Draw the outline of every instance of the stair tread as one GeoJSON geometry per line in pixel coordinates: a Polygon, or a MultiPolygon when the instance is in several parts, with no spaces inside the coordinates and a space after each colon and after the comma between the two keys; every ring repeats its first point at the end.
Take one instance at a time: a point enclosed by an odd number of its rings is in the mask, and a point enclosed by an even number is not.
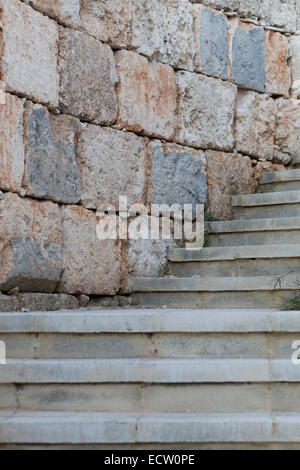
{"type": "Polygon", "coordinates": [[[296,181],[300,180],[300,169],[294,169],[292,170],[276,171],[263,173],[260,179],[260,184],[265,185],[263,184],[268,184],[272,183],[281,182],[296,181]]]}
{"type": "Polygon", "coordinates": [[[266,193],[261,193],[242,195],[232,196],[231,199],[233,207],[244,207],[267,206],[272,205],[293,204],[300,203],[300,190],[295,190],[291,191],[274,192],[266,193]]]}
{"type": "Polygon", "coordinates": [[[244,232],[269,231],[292,230],[300,230],[300,217],[286,217],[284,218],[254,219],[249,219],[226,221],[210,222],[208,223],[209,233],[213,234],[218,233],[229,233],[244,232]]]}

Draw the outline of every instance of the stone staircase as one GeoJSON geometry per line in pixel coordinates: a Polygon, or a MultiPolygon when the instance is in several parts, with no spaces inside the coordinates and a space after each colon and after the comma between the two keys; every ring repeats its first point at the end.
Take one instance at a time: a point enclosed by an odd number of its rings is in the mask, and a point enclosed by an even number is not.
{"type": "Polygon", "coordinates": [[[266,173],[262,176],[258,194],[232,196],[232,203],[236,220],[209,223],[209,246],[202,249],[172,249],[169,253],[168,274],[163,278],[155,279],[145,278],[131,279],[129,289],[136,304],[144,307],[197,308],[271,308],[280,309],[284,298],[289,297],[300,285],[300,169],[280,172],[266,173]]]}
{"type": "Polygon", "coordinates": [[[299,203],[300,191],[295,190],[299,171],[263,176],[259,194],[233,197],[233,203],[241,219],[228,222],[213,222],[209,224],[210,246],[201,250],[171,250],[168,276],[162,279],[136,279],[131,281],[132,296],[143,306],[152,306],[152,309],[89,310],[22,313],[0,313],[0,339],[6,343],[7,365],[0,365],[0,449],[67,449],[295,449],[300,449],[300,366],[292,363],[293,343],[300,340],[300,311],[291,312],[271,310],[282,302],[282,297],[293,292],[300,277],[299,217],[289,216],[299,203]],[[268,209],[272,217],[264,219],[263,212],[268,209]],[[173,308],[154,309],[153,306],[173,308]]]}

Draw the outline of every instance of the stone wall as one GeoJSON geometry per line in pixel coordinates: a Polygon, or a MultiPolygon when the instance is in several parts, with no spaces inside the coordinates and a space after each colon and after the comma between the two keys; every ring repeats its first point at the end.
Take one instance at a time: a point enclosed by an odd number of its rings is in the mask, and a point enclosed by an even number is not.
{"type": "MultiPolygon", "coordinates": [[[[231,219],[230,194],[255,192],[260,172],[285,168],[300,151],[300,0],[0,0],[0,191],[0,290],[5,293],[28,292],[55,294],[50,300],[56,308],[86,302],[84,295],[114,296],[125,286],[128,275],[158,275],[163,271],[167,247],[174,240],[145,242],[99,241],[96,236],[96,208],[101,204],[117,205],[119,195],[127,195],[130,203],[205,203],[208,212],[217,219],[231,219]]],[[[17,307],[29,308],[27,293],[13,299],[17,307]]],[[[34,308],[45,308],[43,297],[36,297],[34,308]]]]}

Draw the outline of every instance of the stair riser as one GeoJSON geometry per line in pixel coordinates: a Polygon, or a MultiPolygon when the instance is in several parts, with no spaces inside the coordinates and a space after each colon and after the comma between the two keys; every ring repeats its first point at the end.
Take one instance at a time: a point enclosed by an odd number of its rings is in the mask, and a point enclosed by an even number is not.
{"type": "Polygon", "coordinates": [[[253,245],[289,244],[296,244],[300,243],[300,230],[293,231],[277,231],[255,232],[224,233],[220,234],[210,234],[208,247],[242,246],[253,245]]]}
{"type": "Polygon", "coordinates": [[[287,359],[291,357],[291,344],[300,337],[298,333],[225,333],[175,333],[144,335],[143,334],[105,335],[105,342],[102,335],[39,335],[40,344],[35,338],[34,345],[32,335],[18,334],[0,334],[0,339],[6,342],[8,359],[85,359],[154,358],[196,358],[201,359],[218,358],[222,359],[226,357],[237,358],[270,358],[287,359]]]}
{"type": "Polygon", "coordinates": [[[169,274],[178,277],[191,277],[195,276],[206,277],[229,277],[270,275],[285,276],[292,271],[300,272],[300,258],[288,258],[284,259],[254,259],[223,261],[199,262],[192,262],[170,263],[168,268],[169,274]]]}
{"type": "Polygon", "coordinates": [[[235,219],[243,219],[269,218],[290,217],[300,217],[300,204],[296,203],[297,204],[289,204],[271,205],[265,206],[235,207],[234,210],[235,219]]]}
{"type": "Polygon", "coordinates": [[[260,185],[259,190],[260,193],[277,192],[287,191],[294,190],[300,190],[300,182],[299,180],[297,181],[285,181],[267,184],[264,184],[260,185]]]}

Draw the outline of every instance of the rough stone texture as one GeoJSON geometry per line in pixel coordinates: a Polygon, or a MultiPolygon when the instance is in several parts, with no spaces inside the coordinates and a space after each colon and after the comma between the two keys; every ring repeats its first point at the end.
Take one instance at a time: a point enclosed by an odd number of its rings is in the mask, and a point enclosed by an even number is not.
{"type": "Polygon", "coordinates": [[[300,157],[300,100],[290,99],[291,100],[279,99],[277,102],[277,119],[276,136],[275,140],[276,144],[280,149],[280,153],[289,155],[293,157],[300,157]]]}
{"type": "Polygon", "coordinates": [[[13,193],[5,193],[0,199],[0,214],[1,218],[0,233],[0,290],[7,291],[17,286],[20,291],[39,292],[52,292],[55,288],[60,277],[62,267],[61,252],[62,241],[61,218],[58,206],[51,201],[40,202],[29,199],[21,198],[13,193]]]}
{"type": "Polygon", "coordinates": [[[122,48],[128,46],[130,35],[130,26],[132,10],[131,0],[122,0],[121,2],[118,0],[81,0],[81,10],[80,14],[83,28],[90,34],[96,38],[104,42],[109,42],[114,47],[122,48]]]}
{"type": "Polygon", "coordinates": [[[231,195],[240,194],[247,194],[255,192],[257,184],[255,180],[255,177],[250,158],[237,154],[230,154],[212,151],[206,152],[207,160],[207,174],[209,197],[209,213],[218,220],[232,219],[231,195]]]}
{"type": "Polygon", "coordinates": [[[129,205],[136,203],[147,204],[147,180],[150,167],[150,163],[147,154],[146,139],[129,132],[124,132],[108,128],[102,128],[92,125],[86,125],[82,131],[78,144],[78,161],[80,166],[82,187],[82,203],[85,207],[97,209],[101,205],[112,205],[118,210],[120,196],[127,196],[129,205]]]}
{"type": "Polygon", "coordinates": [[[242,16],[249,17],[253,16],[263,20],[263,23],[269,25],[281,28],[287,31],[295,31],[296,27],[296,20],[294,0],[240,0],[239,12],[242,16]]]}
{"type": "Polygon", "coordinates": [[[196,6],[195,11],[195,42],[197,52],[195,62],[195,69],[200,72],[203,71],[211,75],[228,79],[229,75],[228,62],[229,53],[228,46],[228,24],[226,16],[223,14],[214,10],[200,6],[196,6]]]}
{"type": "Polygon", "coordinates": [[[265,91],[268,93],[278,95],[289,96],[289,92],[291,85],[291,71],[288,65],[289,51],[289,44],[287,38],[282,34],[271,31],[266,31],[266,86],[265,91]]]}
{"type": "Polygon", "coordinates": [[[297,32],[300,32],[300,0],[296,0],[296,26],[297,32]]]}
{"type": "Polygon", "coordinates": [[[25,3],[27,3],[44,14],[49,16],[60,23],[67,26],[71,27],[76,28],[80,27],[81,23],[80,18],[80,0],[25,0],[25,3]]]}
{"type": "Polygon", "coordinates": [[[151,58],[156,60],[182,69],[193,70],[193,62],[195,50],[193,32],[193,8],[189,1],[185,0],[133,0],[132,5],[132,21],[131,26],[132,30],[130,46],[138,52],[151,58]]]}
{"type": "Polygon", "coordinates": [[[0,294],[0,312],[15,312],[22,311],[24,312],[39,311],[43,312],[48,311],[57,311],[63,309],[78,309],[80,306],[79,301],[76,297],[65,294],[56,294],[34,293],[25,293],[15,296],[0,294]]]}
{"type": "Polygon", "coordinates": [[[273,163],[269,161],[256,161],[252,161],[254,172],[254,177],[257,182],[257,184],[259,184],[262,174],[266,172],[281,171],[283,171],[287,169],[284,165],[273,163]]]}
{"type": "Polygon", "coordinates": [[[240,0],[189,0],[193,3],[202,3],[203,5],[211,7],[219,10],[223,9],[226,11],[235,11],[239,8],[240,0]]]}
{"type": "Polygon", "coordinates": [[[252,24],[242,22],[237,19],[231,20],[231,26],[229,35],[230,47],[230,75],[233,81],[239,85],[259,91],[264,91],[265,87],[266,74],[265,69],[265,32],[263,28],[257,27],[252,24]]]}
{"type": "Polygon", "coordinates": [[[238,94],[236,109],[236,126],[235,131],[236,145],[237,151],[258,158],[262,158],[268,160],[272,160],[274,155],[274,143],[276,120],[276,104],[274,100],[267,95],[257,93],[250,91],[240,91],[238,94]]]}
{"type": "MultiPolygon", "coordinates": [[[[293,98],[300,98],[300,35],[294,35],[296,36],[292,36],[290,40],[292,56],[291,60],[292,80],[292,94],[293,98]]],[[[299,10],[299,14],[300,16],[300,12],[299,10]]]]}
{"type": "Polygon", "coordinates": [[[237,91],[237,87],[231,83],[222,81],[217,79],[187,72],[177,72],[178,96],[178,117],[177,124],[176,141],[184,145],[190,145],[197,148],[205,148],[231,150],[234,144],[233,131],[234,108],[237,91]]]}
{"type": "Polygon", "coordinates": [[[121,264],[120,245],[119,240],[98,240],[96,233],[97,219],[95,213],[79,206],[63,206],[61,209],[62,214],[63,234],[63,271],[57,291],[72,294],[114,295],[119,289],[121,280],[121,264]]]}
{"type": "Polygon", "coordinates": [[[54,115],[49,113],[47,109],[40,105],[34,105],[28,101],[25,107],[25,136],[26,140],[25,149],[25,171],[23,185],[29,195],[39,198],[50,199],[64,203],[75,203],[79,201],[80,197],[80,173],[76,158],[76,151],[75,147],[78,133],[79,133],[79,121],[71,117],[64,115],[54,115]]]}
{"type": "Polygon", "coordinates": [[[183,206],[185,204],[203,204],[207,202],[206,167],[206,160],[205,153],[202,151],[180,146],[175,144],[163,144],[159,141],[154,141],[149,144],[149,149],[152,159],[152,204],[179,204],[183,206]]]}
{"type": "Polygon", "coordinates": [[[119,103],[119,112],[118,123],[129,130],[139,133],[143,132],[148,135],[161,138],[170,139],[174,135],[176,102],[176,81],[175,74],[172,68],[166,65],[155,63],[149,63],[147,59],[134,52],[126,51],[121,51],[116,53],[116,62],[119,75],[119,83],[117,88],[119,103]]]}
{"type": "Polygon", "coordinates": [[[4,94],[4,103],[0,105],[0,189],[8,191],[18,192],[21,188],[24,169],[24,154],[23,131],[23,122],[24,100],[8,94],[4,94]]]}
{"type": "Polygon", "coordinates": [[[117,81],[117,77],[112,50],[109,46],[101,43],[92,37],[78,31],[70,30],[60,27],[59,30],[60,42],[59,51],[60,89],[60,106],[61,112],[75,116],[83,120],[94,122],[97,124],[112,124],[115,120],[117,116],[117,101],[115,87],[117,81]]]}
{"type": "Polygon", "coordinates": [[[18,0],[0,0],[1,39],[1,79],[5,82],[7,91],[15,92],[55,108],[58,104],[58,88],[57,55],[58,27],[53,21],[18,0]]]}

